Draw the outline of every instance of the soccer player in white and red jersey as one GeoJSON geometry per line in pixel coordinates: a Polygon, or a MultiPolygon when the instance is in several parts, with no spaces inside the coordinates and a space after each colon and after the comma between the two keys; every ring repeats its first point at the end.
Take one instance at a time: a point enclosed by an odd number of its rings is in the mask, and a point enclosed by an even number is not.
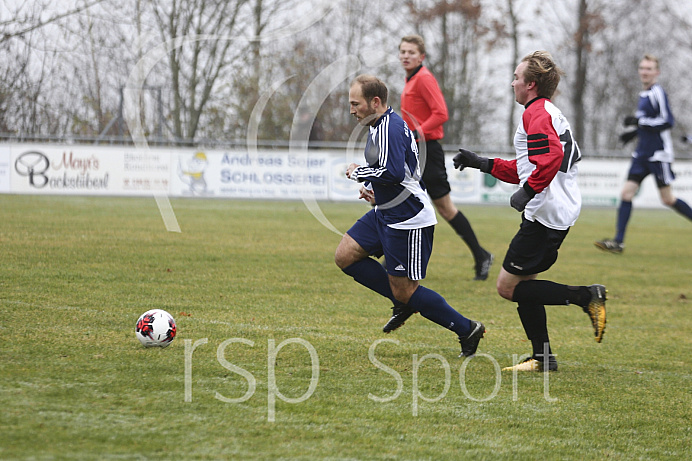
{"type": "Polygon", "coordinates": [[[401,95],[401,107],[402,117],[413,131],[421,153],[425,160],[422,179],[436,209],[468,246],[474,257],[475,280],[483,281],[487,279],[493,260],[493,255],[481,246],[470,223],[463,213],[457,209],[450,197],[451,188],[447,176],[444,151],[440,143],[444,135],[443,125],[448,119],[448,112],[444,97],[434,76],[423,64],[426,55],[424,39],[418,35],[408,35],[403,37],[399,46],[399,60],[406,74],[406,82],[401,95]]]}
{"type": "Polygon", "coordinates": [[[516,158],[510,161],[498,158],[485,158],[463,148],[454,159],[455,168],[476,167],[504,182],[520,185],[519,189],[511,196],[510,205],[522,214],[522,222],[519,230],[511,242],[497,280],[497,290],[501,297],[517,303],[519,317],[533,349],[532,357],[504,370],[531,371],[557,371],[557,362],[551,350],[547,327],[545,305],[578,305],[590,316],[597,343],[601,342],[606,322],[606,291],[604,285],[572,286],[537,279],[538,274],[547,270],[556,262],[559,249],[571,226],[575,224],[581,210],[581,197],[577,182],[578,166],[581,155],[568,121],[550,99],[553,95],[563,73],[547,51],[538,51],[524,57],[516,68],[512,84],[517,102],[525,107],[521,122],[516,131],[514,139],[516,158]]]}

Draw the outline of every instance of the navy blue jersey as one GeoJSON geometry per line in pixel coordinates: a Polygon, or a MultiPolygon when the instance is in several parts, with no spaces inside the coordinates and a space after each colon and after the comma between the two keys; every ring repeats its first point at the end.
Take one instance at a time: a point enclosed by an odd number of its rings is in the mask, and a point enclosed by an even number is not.
{"type": "Polygon", "coordinates": [[[369,130],[365,151],[366,166],[360,166],[353,171],[351,178],[361,182],[370,182],[375,195],[376,211],[384,222],[390,227],[400,229],[412,229],[430,226],[437,223],[434,208],[420,182],[421,174],[418,155],[417,145],[412,133],[401,117],[393,111],[390,107],[369,130]]]}
{"type": "Polygon", "coordinates": [[[638,119],[638,143],[633,156],[639,158],[647,158],[651,161],[673,162],[674,156],[671,133],[671,129],[674,124],[674,120],[665,91],[659,84],[655,84],[640,93],[637,110],[635,115],[638,119]]]}

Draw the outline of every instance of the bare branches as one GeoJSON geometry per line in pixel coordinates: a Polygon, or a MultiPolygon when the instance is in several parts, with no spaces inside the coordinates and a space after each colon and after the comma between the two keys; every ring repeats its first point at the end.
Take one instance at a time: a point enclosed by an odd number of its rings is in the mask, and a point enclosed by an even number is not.
{"type": "MultiPolygon", "coordinates": [[[[359,71],[375,73],[389,83],[394,109],[405,78],[396,58],[401,36],[417,32],[425,37],[427,48],[426,62],[440,82],[450,110],[450,120],[445,126],[446,142],[507,147],[506,135],[518,121],[510,85],[512,71],[521,55],[537,49],[548,49],[567,73],[556,101],[572,121],[585,148],[617,149],[618,119],[628,110],[637,92],[636,61],[644,51],[660,55],[663,69],[661,79],[672,99],[678,126],[692,126],[692,116],[677,108],[692,104],[686,70],[692,63],[692,24],[686,4],[672,0],[565,0],[559,3],[518,0],[333,0],[328,9],[316,6],[325,0],[34,0],[6,0],[0,3],[0,131],[84,135],[124,133],[116,119],[120,112],[120,91],[135,71],[142,96],[138,104],[143,131],[178,139],[243,139],[255,104],[264,95],[268,100],[256,127],[261,138],[288,140],[299,101],[318,76],[341,58],[352,57],[360,62],[359,71]],[[304,28],[292,26],[315,10],[319,18],[304,28]],[[138,66],[151,58],[151,65],[138,66]]],[[[344,141],[353,127],[339,86],[315,107],[326,140],[344,141]]]]}
{"type": "Polygon", "coordinates": [[[4,21],[0,21],[0,45],[3,42],[13,38],[21,37],[36,30],[83,12],[105,0],[84,0],[83,5],[78,5],[64,12],[55,13],[44,19],[42,17],[43,8],[34,8],[30,11],[24,11],[23,6],[14,11],[9,12],[15,17],[4,21]]]}

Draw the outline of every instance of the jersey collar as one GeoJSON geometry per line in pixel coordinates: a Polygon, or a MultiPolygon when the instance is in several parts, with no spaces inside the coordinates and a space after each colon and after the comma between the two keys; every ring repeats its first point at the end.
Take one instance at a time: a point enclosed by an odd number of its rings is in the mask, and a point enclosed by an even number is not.
{"type": "Polygon", "coordinates": [[[371,129],[375,129],[382,121],[382,120],[390,115],[393,111],[393,110],[390,105],[387,110],[377,119],[373,125],[371,125],[371,129]]]}
{"type": "Polygon", "coordinates": [[[410,76],[406,77],[406,81],[408,82],[412,78],[423,68],[423,65],[421,64],[416,68],[410,76]]]}
{"type": "Polygon", "coordinates": [[[540,99],[545,99],[549,100],[550,99],[545,97],[539,96],[530,101],[526,104],[525,105],[525,109],[529,107],[532,103],[540,99]]]}

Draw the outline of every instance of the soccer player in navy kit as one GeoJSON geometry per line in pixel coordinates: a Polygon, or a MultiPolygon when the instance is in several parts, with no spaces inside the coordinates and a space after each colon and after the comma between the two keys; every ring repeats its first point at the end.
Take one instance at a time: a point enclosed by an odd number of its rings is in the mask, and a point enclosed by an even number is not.
{"type": "Polygon", "coordinates": [[[636,126],[636,129],[623,134],[620,138],[625,143],[638,136],[638,143],[632,158],[627,180],[621,192],[621,200],[617,214],[616,233],[614,239],[606,239],[593,243],[599,248],[610,253],[621,254],[624,248],[624,236],[632,211],[632,201],[645,177],[654,174],[662,203],[672,208],[692,221],[692,210],[686,202],[674,196],[670,186],[675,177],[671,167],[674,157],[671,133],[674,120],[665,91],[656,81],[660,73],[658,59],[651,55],[645,55],[639,64],[638,71],[643,90],[639,95],[638,107],[634,116],[627,116],[624,121],[625,126],[636,126]]]}
{"type": "Polygon", "coordinates": [[[557,362],[551,350],[547,327],[545,305],[578,305],[589,315],[597,342],[601,342],[606,322],[606,291],[604,285],[570,286],[546,280],[537,280],[537,274],[547,270],[557,261],[558,251],[570,228],[577,220],[581,207],[581,197],[577,182],[578,166],[581,156],[568,122],[561,112],[550,100],[558,85],[562,73],[548,52],[538,51],[524,57],[517,67],[512,84],[517,102],[526,107],[514,138],[516,159],[510,161],[498,158],[485,158],[463,148],[454,159],[454,165],[461,170],[466,167],[477,168],[505,182],[519,184],[519,189],[511,196],[510,206],[523,213],[520,228],[510,244],[497,280],[497,289],[500,296],[518,304],[518,312],[523,328],[532,344],[533,354],[524,361],[504,370],[531,371],[557,371],[557,362]]]}
{"type": "Polygon", "coordinates": [[[369,127],[365,152],[366,165],[349,164],[346,173],[348,178],[358,182],[371,191],[361,190],[361,199],[374,200],[375,206],[356,222],[344,235],[335,252],[335,262],[340,269],[359,283],[398,304],[406,305],[426,318],[456,333],[461,345],[461,356],[473,356],[486,329],[482,323],[465,318],[455,310],[437,293],[420,285],[419,281],[425,278],[427,265],[432,251],[434,227],[437,222],[434,209],[420,181],[420,168],[416,143],[413,135],[402,118],[387,105],[388,90],[385,84],[374,76],[361,75],[352,82],[349,93],[350,112],[361,125],[369,127]],[[385,255],[386,268],[370,256],[378,256],[385,255]]]}

